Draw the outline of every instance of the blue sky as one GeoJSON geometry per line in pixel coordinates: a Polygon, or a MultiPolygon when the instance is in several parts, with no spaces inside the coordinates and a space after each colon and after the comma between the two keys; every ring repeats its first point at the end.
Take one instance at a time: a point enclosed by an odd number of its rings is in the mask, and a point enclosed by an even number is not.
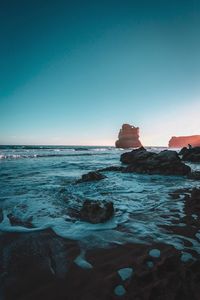
{"type": "Polygon", "coordinates": [[[123,123],[129,123],[140,127],[141,142],[146,145],[167,145],[169,138],[173,135],[183,135],[200,134],[200,123],[199,119],[200,99],[200,2],[196,0],[167,0],[83,1],[19,0],[0,1],[0,144],[43,144],[112,145],[117,137],[118,131],[123,123]]]}

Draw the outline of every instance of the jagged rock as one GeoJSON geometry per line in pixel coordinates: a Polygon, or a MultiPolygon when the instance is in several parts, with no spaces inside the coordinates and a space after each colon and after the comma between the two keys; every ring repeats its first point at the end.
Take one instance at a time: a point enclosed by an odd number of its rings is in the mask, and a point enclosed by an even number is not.
{"type": "Polygon", "coordinates": [[[140,141],[139,138],[139,128],[128,124],[123,124],[118,136],[118,139],[115,144],[117,148],[133,148],[140,147],[142,146],[140,141]]]}
{"type": "Polygon", "coordinates": [[[30,217],[26,220],[22,220],[15,216],[11,213],[6,216],[10,219],[9,220],[11,225],[14,226],[20,226],[30,228],[34,227],[32,223],[32,217],[30,217]]]}
{"type": "Polygon", "coordinates": [[[180,153],[178,154],[182,155],[182,160],[186,161],[195,162],[200,162],[200,147],[195,147],[193,148],[185,148],[181,149],[180,153]]]}
{"type": "Polygon", "coordinates": [[[141,161],[145,160],[156,155],[156,154],[152,152],[148,152],[144,147],[140,147],[139,149],[132,150],[131,152],[127,152],[122,154],[120,158],[120,161],[126,164],[130,164],[141,161]]]}
{"type": "Polygon", "coordinates": [[[177,137],[173,136],[170,140],[169,143],[169,147],[176,148],[185,147],[189,146],[187,145],[189,144],[194,147],[199,146],[200,146],[200,135],[195,135],[191,136],[183,136],[177,137]]]}
{"type": "Polygon", "coordinates": [[[178,155],[176,151],[164,150],[157,154],[156,153],[148,152],[145,148],[141,147],[143,148],[137,149],[132,151],[121,155],[121,162],[125,163],[130,165],[124,169],[123,172],[131,172],[142,173],[153,174],[174,175],[187,175],[191,171],[190,167],[181,162],[181,160],[178,155]]]}
{"type": "Polygon", "coordinates": [[[194,172],[190,172],[187,177],[189,178],[187,179],[200,180],[200,171],[192,171],[194,172]]]}
{"type": "Polygon", "coordinates": [[[113,204],[112,202],[108,202],[102,201],[103,202],[98,201],[94,201],[86,200],[83,204],[83,205],[80,212],[80,218],[85,221],[96,224],[97,223],[102,223],[108,220],[112,217],[114,213],[114,209],[113,204]]]}
{"type": "Polygon", "coordinates": [[[80,183],[84,182],[93,181],[100,180],[106,178],[106,176],[98,172],[90,172],[86,174],[83,174],[81,178],[82,179],[80,179],[75,182],[80,183]]]}

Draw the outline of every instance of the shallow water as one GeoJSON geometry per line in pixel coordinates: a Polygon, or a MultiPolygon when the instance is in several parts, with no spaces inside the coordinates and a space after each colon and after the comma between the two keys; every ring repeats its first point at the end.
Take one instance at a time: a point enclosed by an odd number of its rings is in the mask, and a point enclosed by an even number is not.
{"type": "MultiPolygon", "coordinates": [[[[74,183],[82,174],[112,165],[120,165],[120,156],[124,150],[108,147],[49,147],[30,147],[26,146],[10,147],[0,146],[0,205],[3,209],[4,219],[0,226],[1,231],[28,231],[51,228],[60,236],[77,240],[85,247],[93,247],[98,246],[105,247],[112,243],[138,242],[143,243],[148,243],[155,241],[169,243],[181,250],[188,250],[184,243],[185,238],[194,244],[190,247],[200,253],[200,242],[167,232],[159,225],[172,225],[180,216],[184,216],[182,200],[172,200],[168,194],[178,188],[184,188],[196,186],[196,182],[182,177],[134,174],[135,173],[105,172],[107,178],[98,182],[74,183]],[[79,209],[84,199],[113,201],[115,209],[115,216],[109,221],[103,224],[90,224],[70,217],[70,209],[79,209]],[[30,229],[19,226],[11,226],[7,217],[8,212],[26,221],[30,216],[35,229],[30,229]]],[[[189,164],[193,169],[200,170],[200,164],[189,164]]],[[[164,148],[151,148],[150,150],[158,152],[164,148]]]]}

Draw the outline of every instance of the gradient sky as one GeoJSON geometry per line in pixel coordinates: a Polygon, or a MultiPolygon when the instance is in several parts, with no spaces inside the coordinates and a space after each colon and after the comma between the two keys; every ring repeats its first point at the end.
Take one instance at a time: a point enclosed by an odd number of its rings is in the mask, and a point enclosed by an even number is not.
{"type": "Polygon", "coordinates": [[[83,145],[113,145],[122,123],[129,123],[140,127],[141,142],[145,145],[167,145],[169,138],[173,135],[185,135],[200,134],[200,0],[194,0],[105,0],[94,1],[58,0],[0,0],[0,144],[60,144],[83,145]]]}

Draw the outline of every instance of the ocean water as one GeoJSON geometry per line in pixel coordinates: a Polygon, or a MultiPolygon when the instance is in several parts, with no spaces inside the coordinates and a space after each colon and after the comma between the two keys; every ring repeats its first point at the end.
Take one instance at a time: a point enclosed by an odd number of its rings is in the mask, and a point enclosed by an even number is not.
{"type": "MultiPolygon", "coordinates": [[[[122,244],[128,242],[150,243],[154,241],[169,243],[182,250],[193,249],[200,253],[200,242],[183,236],[173,234],[162,228],[162,225],[173,225],[179,218],[184,216],[182,200],[172,200],[169,193],[179,188],[186,188],[196,186],[196,182],[183,177],[133,174],[135,173],[103,172],[108,177],[104,180],[75,184],[82,174],[112,165],[120,165],[120,156],[125,150],[109,147],[85,147],[49,146],[0,146],[0,206],[3,210],[4,219],[0,226],[0,231],[13,231],[20,232],[40,230],[50,228],[60,236],[76,240],[84,247],[106,247],[114,243],[122,244]],[[79,210],[85,199],[113,201],[115,210],[114,218],[102,224],[90,224],[71,216],[71,210],[79,210]],[[22,226],[11,226],[7,215],[10,213],[24,221],[31,217],[34,228],[26,228],[22,226]],[[193,246],[186,247],[184,241],[189,240],[193,246]]],[[[158,152],[165,148],[146,148],[151,151],[158,152]]],[[[192,169],[199,170],[200,164],[191,164],[192,169]]]]}

